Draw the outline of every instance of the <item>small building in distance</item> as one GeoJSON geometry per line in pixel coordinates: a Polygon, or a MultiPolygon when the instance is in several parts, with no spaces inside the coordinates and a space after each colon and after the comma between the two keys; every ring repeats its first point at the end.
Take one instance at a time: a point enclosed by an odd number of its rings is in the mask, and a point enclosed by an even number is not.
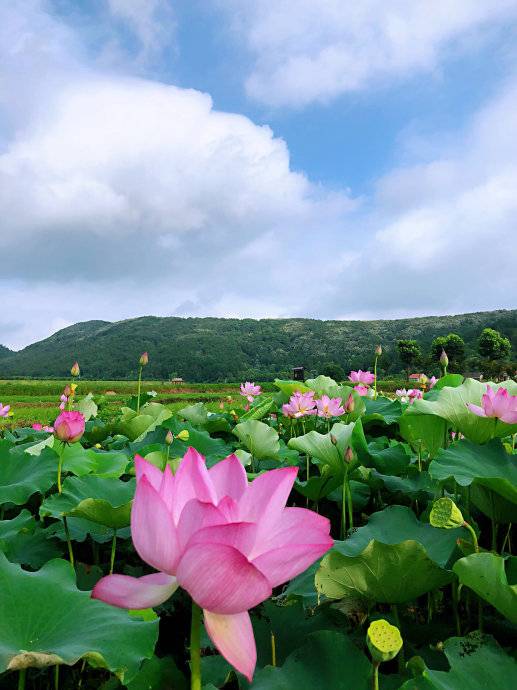
{"type": "Polygon", "coordinates": [[[293,380],[300,381],[304,381],[305,379],[305,375],[304,368],[305,367],[302,366],[298,367],[293,367],[292,372],[293,370],[293,380]]]}
{"type": "Polygon", "coordinates": [[[409,379],[411,381],[416,381],[418,382],[425,375],[421,373],[412,373],[414,374],[410,374],[409,379]]]}
{"type": "Polygon", "coordinates": [[[175,378],[171,378],[170,382],[173,383],[177,384],[181,384],[185,381],[182,380],[184,379],[180,377],[173,377],[175,378]]]}

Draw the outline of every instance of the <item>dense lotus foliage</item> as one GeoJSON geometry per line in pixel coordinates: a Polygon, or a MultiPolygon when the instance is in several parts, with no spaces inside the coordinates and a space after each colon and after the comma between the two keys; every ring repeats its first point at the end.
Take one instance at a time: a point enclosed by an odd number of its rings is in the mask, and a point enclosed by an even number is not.
{"type": "Polygon", "coordinates": [[[236,398],[222,398],[216,414],[199,401],[174,413],[141,389],[142,369],[148,365],[147,352],[141,356],[135,393],[112,419],[102,417],[76,362],[68,384],[48,421],[19,429],[11,422],[9,401],[0,406],[0,687],[25,689],[236,690],[383,690],[462,690],[517,687],[517,555],[513,525],[517,520],[517,383],[482,382],[453,374],[419,381],[417,386],[388,395],[377,389],[376,369],[381,347],[375,351],[374,372],[355,371],[342,383],[322,375],[305,381],[277,380],[272,394],[250,380],[235,388],[236,398]]]}

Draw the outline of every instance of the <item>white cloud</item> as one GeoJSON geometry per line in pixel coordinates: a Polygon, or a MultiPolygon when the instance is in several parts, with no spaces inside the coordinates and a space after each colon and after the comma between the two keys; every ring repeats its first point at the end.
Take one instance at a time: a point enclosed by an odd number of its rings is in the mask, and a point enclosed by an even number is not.
{"type": "Polygon", "coordinates": [[[136,35],[142,47],[141,59],[145,60],[171,42],[175,35],[176,27],[172,6],[169,0],[107,0],[109,10],[113,16],[127,24],[136,35]]]}
{"type": "Polygon", "coordinates": [[[494,4],[483,0],[389,0],[363,0],[356,2],[345,0],[328,0],[317,2],[313,0],[256,0],[245,2],[238,0],[214,0],[229,15],[237,42],[243,40],[253,59],[252,69],[246,81],[246,88],[250,97],[267,105],[301,107],[314,102],[328,102],[341,94],[369,87],[422,72],[434,71],[446,51],[468,48],[470,41],[481,41],[478,29],[487,29],[517,16],[517,0],[498,0],[494,4]]]}

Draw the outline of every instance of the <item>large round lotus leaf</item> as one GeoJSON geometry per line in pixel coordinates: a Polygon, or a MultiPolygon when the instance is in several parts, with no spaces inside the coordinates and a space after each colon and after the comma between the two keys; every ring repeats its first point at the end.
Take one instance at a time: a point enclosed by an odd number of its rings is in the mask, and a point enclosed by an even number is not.
{"type": "MultiPolygon", "coordinates": [[[[329,471],[332,475],[342,477],[344,473],[345,465],[344,456],[346,451],[349,446],[353,445],[352,439],[354,430],[356,423],[349,424],[337,423],[333,425],[330,433],[322,434],[315,431],[311,431],[304,435],[289,439],[288,447],[297,450],[298,452],[308,454],[318,464],[323,468],[327,466],[329,471]],[[333,444],[333,438],[337,441],[333,444]]],[[[357,465],[356,459],[351,465],[351,469],[357,465]]]]}
{"type": "MultiPolygon", "coordinates": [[[[78,476],[83,476],[89,474],[93,474],[100,477],[111,477],[118,478],[124,473],[129,462],[128,456],[123,453],[115,451],[106,452],[93,449],[84,449],[80,443],[76,443],[65,447],[63,457],[63,471],[72,473],[78,476]]],[[[55,443],[54,448],[59,451],[59,447],[55,443]]]]}
{"type": "Polygon", "coordinates": [[[490,635],[481,635],[477,632],[461,638],[457,637],[451,638],[445,642],[444,651],[450,665],[450,671],[438,671],[430,669],[425,669],[422,676],[408,681],[401,686],[400,690],[508,690],[517,687],[517,662],[503,650],[490,635]]]}
{"type": "Polygon", "coordinates": [[[466,486],[475,483],[493,491],[512,503],[517,505],[517,464],[514,458],[507,453],[499,440],[495,439],[489,443],[480,446],[467,440],[463,440],[440,452],[430,465],[429,472],[432,478],[439,481],[444,481],[453,477],[459,485],[466,486]]]}
{"type": "Polygon", "coordinates": [[[49,561],[40,571],[29,573],[10,563],[0,553],[0,671],[13,670],[29,667],[44,667],[57,664],[71,665],[84,658],[97,667],[104,667],[115,673],[124,681],[128,681],[136,674],[143,659],[152,656],[158,633],[158,620],[143,621],[125,611],[92,599],[89,592],[77,590],[74,574],[68,562],[61,560],[49,561]]]}
{"type": "Polygon", "coordinates": [[[345,556],[333,550],[324,557],[316,574],[315,582],[317,590],[328,598],[335,599],[351,596],[359,596],[375,602],[392,604],[403,603],[415,599],[425,593],[448,583],[453,578],[452,573],[440,567],[428,556],[424,547],[414,540],[407,540],[397,544],[389,545],[372,540],[361,553],[355,556],[345,556]]]}
{"type": "Polygon", "coordinates": [[[0,504],[9,502],[18,505],[26,503],[30,496],[36,493],[45,493],[57,479],[57,456],[51,449],[44,448],[39,456],[35,456],[25,453],[21,450],[13,447],[9,441],[0,441],[0,504]]]}
{"type": "Polygon", "coordinates": [[[407,477],[401,477],[382,474],[373,469],[371,471],[371,475],[372,479],[380,481],[384,487],[394,494],[400,493],[409,496],[412,500],[423,495],[425,499],[434,496],[436,492],[436,482],[432,481],[427,471],[423,471],[419,472],[416,467],[410,467],[411,471],[407,477]]]}
{"type": "MultiPolygon", "coordinates": [[[[261,396],[255,403],[251,405],[250,409],[240,417],[240,422],[251,420],[261,420],[272,410],[276,407],[276,402],[272,396],[261,396]]],[[[212,430],[205,426],[210,431],[212,430]]],[[[229,430],[229,425],[227,425],[229,430]]]]}
{"type": "Polygon", "coordinates": [[[517,523],[517,504],[507,500],[497,493],[475,482],[470,486],[470,499],[473,504],[486,515],[498,524],[517,523]]]}
{"type": "Polygon", "coordinates": [[[20,514],[13,519],[0,521],[0,549],[11,562],[27,565],[35,569],[40,567],[47,561],[61,555],[61,551],[53,540],[48,539],[46,532],[42,528],[40,523],[36,521],[29,511],[23,509],[20,514]]]}
{"type": "Polygon", "coordinates": [[[295,392],[306,392],[310,390],[308,386],[304,382],[291,380],[285,380],[275,379],[274,384],[285,396],[289,397],[295,392]]]}
{"type": "Polygon", "coordinates": [[[369,690],[371,686],[371,666],[367,658],[359,650],[348,637],[334,631],[320,631],[308,635],[305,644],[289,656],[281,668],[267,667],[257,672],[251,686],[252,690],[314,690],[318,688],[337,690],[369,690]]]}
{"type": "Polygon", "coordinates": [[[513,623],[517,623],[517,557],[510,557],[506,559],[494,553],[483,552],[473,554],[458,560],[454,565],[453,569],[462,584],[467,586],[492,605],[513,623]]]}
{"type": "MultiPolygon", "coordinates": [[[[187,683],[184,675],[178,669],[172,657],[167,657],[159,658],[154,656],[150,659],[144,661],[141,668],[137,674],[127,685],[127,690],[187,690],[187,683]]],[[[207,678],[204,673],[203,679],[207,678]]]]}
{"type": "Polygon", "coordinates": [[[506,381],[500,384],[490,383],[491,384],[482,383],[473,379],[466,379],[462,385],[455,387],[446,387],[439,391],[435,400],[416,400],[412,406],[412,413],[435,415],[446,420],[458,431],[464,434],[467,438],[476,443],[484,443],[495,436],[502,437],[517,432],[517,424],[510,425],[501,421],[477,416],[468,409],[467,403],[481,405],[481,399],[486,390],[488,384],[496,391],[500,386],[506,388],[510,394],[517,394],[517,384],[512,381],[506,381]]]}
{"type": "Polygon", "coordinates": [[[124,435],[132,441],[137,441],[141,440],[163,422],[172,416],[172,412],[164,406],[158,403],[151,402],[144,405],[140,408],[140,413],[128,407],[123,407],[121,416],[117,426],[118,432],[124,435]]]}
{"type": "Polygon", "coordinates": [[[273,428],[262,422],[257,420],[249,420],[236,425],[233,432],[245,446],[255,459],[273,459],[277,457],[280,447],[278,434],[273,428]]]}
{"type": "Polygon", "coordinates": [[[83,477],[68,477],[63,484],[63,493],[53,495],[43,501],[40,510],[40,515],[56,517],[68,516],[82,518],[114,529],[118,529],[129,526],[132,500],[134,496],[136,483],[135,479],[125,482],[118,479],[108,479],[90,475],[83,477]]]}
{"type": "Polygon", "coordinates": [[[393,400],[380,396],[376,399],[364,398],[365,409],[365,413],[362,419],[364,425],[370,422],[378,421],[387,425],[395,423],[399,420],[402,414],[402,407],[399,400],[393,400]]]}
{"type": "Polygon", "coordinates": [[[410,405],[400,419],[399,424],[400,433],[403,438],[410,443],[416,452],[420,451],[428,454],[431,458],[435,456],[439,450],[443,447],[447,431],[447,421],[439,416],[427,414],[421,414],[410,405]]]}
{"type": "Polygon", "coordinates": [[[352,438],[352,445],[357,454],[359,461],[366,467],[373,467],[383,474],[387,474],[398,475],[405,474],[410,463],[411,459],[404,444],[396,442],[390,446],[387,438],[376,439],[368,444],[364,433],[361,420],[357,420],[354,427],[352,438]]]}
{"type": "MultiPolygon", "coordinates": [[[[113,528],[108,527],[82,518],[72,517],[67,517],[67,524],[70,536],[73,541],[83,542],[89,535],[93,541],[99,543],[105,543],[112,540],[113,536],[113,528]]],[[[50,525],[45,529],[45,533],[50,537],[55,537],[61,541],[67,540],[63,522],[60,520],[50,525]]],[[[117,530],[117,539],[128,539],[131,535],[130,526],[117,530]]]]}

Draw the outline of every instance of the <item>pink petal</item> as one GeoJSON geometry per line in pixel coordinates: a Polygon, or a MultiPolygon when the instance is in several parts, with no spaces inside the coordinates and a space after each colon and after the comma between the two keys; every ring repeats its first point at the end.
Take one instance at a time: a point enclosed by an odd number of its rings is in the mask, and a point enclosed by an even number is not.
{"type": "Polygon", "coordinates": [[[175,565],[180,555],[176,530],[172,518],[165,504],[145,475],[137,485],[131,513],[131,531],[134,547],[141,558],[156,569],[174,575],[175,565]]]}
{"type": "Polygon", "coordinates": [[[187,548],[179,563],[176,574],[179,583],[192,597],[198,605],[215,613],[226,614],[240,613],[259,604],[271,595],[272,590],[265,576],[247,560],[245,556],[233,547],[221,544],[199,544],[187,548]]]}
{"type": "Polygon", "coordinates": [[[215,465],[208,471],[219,500],[225,496],[229,496],[235,500],[238,501],[246,490],[248,485],[246,472],[242,464],[233,453],[226,458],[215,465]]]}
{"type": "Polygon", "coordinates": [[[188,548],[194,545],[205,544],[223,544],[234,548],[247,557],[251,553],[256,542],[257,532],[257,525],[253,523],[241,522],[236,523],[208,526],[194,533],[191,538],[188,544],[188,548]]]}
{"type": "Polygon", "coordinates": [[[192,535],[204,528],[209,526],[225,524],[227,520],[223,512],[217,507],[209,503],[204,503],[196,499],[191,499],[185,506],[182,511],[177,528],[179,546],[182,552],[185,548],[192,535]]]}
{"type": "Polygon", "coordinates": [[[248,611],[232,615],[219,615],[204,609],[204,621],[206,630],[212,641],[221,654],[236,670],[244,675],[251,684],[256,664],[256,646],[250,618],[248,611]]]}
{"type": "Polygon", "coordinates": [[[217,504],[217,495],[212,483],[203,457],[194,448],[190,447],[187,451],[179,466],[174,478],[174,485],[172,495],[172,508],[174,521],[177,525],[182,509],[189,500],[194,498],[207,503],[217,504]]]}
{"type": "Polygon", "coordinates": [[[502,421],[508,424],[517,424],[517,411],[511,411],[511,410],[506,412],[500,417],[501,421],[502,421]]]}
{"type": "Polygon", "coordinates": [[[170,467],[171,466],[167,464],[164,471],[162,475],[161,482],[158,490],[161,497],[170,513],[172,514],[172,509],[174,497],[174,476],[170,467]]]}
{"type": "Polygon", "coordinates": [[[162,573],[155,573],[138,578],[117,574],[105,577],[98,581],[92,592],[92,598],[98,599],[112,605],[123,608],[139,610],[157,606],[166,601],[178,587],[175,577],[162,573]]]}
{"type": "Polygon", "coordinates": [[[287,467],[266,472],[255,479],[248,487],[246,492],[239,502],[240,516],[242,521],[260,523],[261,528],[268,532],[282,513],[294,483],[298,469],[294,467],[287,467]]]}
{"type": "Polygon", "coordinates": [[[153,464],[149,462],[139,455],[135,455],[134,463],[137,482],[138,482],[145,476],[156,491],[159,491],[162,481],[162,472],[153,464]]]}
{"type": "Polygon", "coordinates": [[[467,403],[467,405],[468,409],[476,415],[482,417],[486,417],[485,411],[482,407],[475,405],[471,403],[467,403]]]}

